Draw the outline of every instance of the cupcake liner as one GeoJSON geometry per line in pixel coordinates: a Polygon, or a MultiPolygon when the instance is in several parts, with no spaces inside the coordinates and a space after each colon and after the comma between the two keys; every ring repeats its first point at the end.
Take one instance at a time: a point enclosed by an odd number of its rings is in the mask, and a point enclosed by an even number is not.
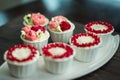
{"type": "Polygon", "coordinates": [[[65,33],[57,34],[53,32],[50,32],[52,41],[55,42],[61,42],[68,43],[68,42],[70,38],[73,34],[73,31],[65,33]]]}
{"type": "Polygon", "coordinates": [[[48,28],[51,35],[51,38],[53,42],[61,42],[68,43],[70,38],[72,37],[75,26],[72,24],[72,26],[71,30],[70,30],[63,32],[55,32],[51,30],[48,28]]]}
{"type": "Polygon", "coordinates": [[[46,59],[44,56],[45,66],[45,67],[47,71],[52,73],[55,74],[59,74],[64,73],[68,71],[72,63],[73,59],[74,58],[69,58],[68,60],[62,61],[57,61],[46,59]]]}
{"type": "Polygon", "coordinates": [[[108,42],[110,38],[111,34],[107,34],[105,35],[98,35],[100,38],[102,42],[101,47],[108,43],[108,42]]]}
{"type": "Polygon", "coordinates": [[[37,61],[36,61],[32,63],[27,65],[15,65],[8,62],[9,71],[12,76],[19,78],[23,78],[28,77],[33,74],[36,70],[37,65],[37,61]]]}
{"type": "Polygon", "coordinates": [[[75,59],[82,62],[90,62],[95,58],[97,51],[97,49],[96,48],[86,49],[82,48],[74,47],[76,52],[75,59]]]}
{"type": "Polygon", "coordinates": [[[25,41],[23,42],[26,44],[28,44],[37,48],[40,53],[41,48],[48,43],[48,39],[45,39],[47,40],[36,42],[32,42],[32,43],[25,41]]]}

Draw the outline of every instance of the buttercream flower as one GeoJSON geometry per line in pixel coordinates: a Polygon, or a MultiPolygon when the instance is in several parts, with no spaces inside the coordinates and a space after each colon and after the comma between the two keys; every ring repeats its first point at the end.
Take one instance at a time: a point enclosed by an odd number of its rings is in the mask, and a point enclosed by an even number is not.
{"type": "Polygon", "coordinates": [[[49,21],[43,14],[37,13],[30,13],[32,14],[28,14],[24,16],[24,19],[23,24],[29,26],[27,25],[31,26],[36,25],[43,26],[43,27],[47,25],[49,21]]]}
{"type": "Polygon", "coordinates": [[[51,30],[58,32],[60,32],[68,30],[71,28],[71,25],[69,20],[63,16],[55,16],[57,17],[53,17],[51,21],[49,22],[49,26],[51,30]]]}
{"type": "Polygon", "coordinates": [[[59,22],[68,20],[63,16],[57,16],[51,19],[54,21],[58,21],[59,22]]]}
{"type": "Polygon", "coordinates": [[[35,31],[31,30],[30,31],[26,33],[25,38],[26,39],[32,41],[38,39],[38,37],[35,31]]]}
{"type": "Polygon", "coordinates": [[[49,26],[52,28],[57,28],[59,25],[60,24],[56,21],[50,21],[49,26]]]}
{"type": "Polygon", "coordinates": [[[27,33],[32,29],[30,27],[26,26],[21,29],[26,33],[27,33]]]}
{"type": "Polygon", "coordinates": [[[41,35],[42,37],[45,32],[46,31],[44,27],[36,25],[35,25],[31,27],[27,26],[23,27],[21,32],[24,39],[25,38],[27,40],[32,41],[36,40],[40,38],[41,38],[41,35]]]}
{"type": "Polygon", "coordinates": [[[39,13],[35,14],[37,13],[32,13],[32,17],[31,15],[34,26],[35,25],[44,25],[46,20],[45,16],[39,13]]]}

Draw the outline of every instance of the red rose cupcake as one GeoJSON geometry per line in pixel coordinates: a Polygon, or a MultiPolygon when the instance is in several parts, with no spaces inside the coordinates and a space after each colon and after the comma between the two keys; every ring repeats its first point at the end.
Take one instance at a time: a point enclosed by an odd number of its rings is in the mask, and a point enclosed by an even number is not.
{"type": "Polygon", "coordinates": [[[73,57],[75,53],[73,49],[71,48],[73,47],[71,47],[67,44],[59,42],[55,42],[57,43],[51,43],[47,45],[42,48],[42,54],[44,58],[45,62],[45,67],[49,72],[54,73],[63,73],[69,69],[67,68],[69,68],[71,63],[73,59],[73,57]]]}
{"type": "Polygon", "coordinates": [[[14,76],[20,78],[22,78],[27,77],[31,75],[35,72],[36,68],[36,64],[39,56],[39,53],[36,48],[33,47],[29,45],[21,44],[17,44],[19,45],[16,45],[12,47],[8,50],[6,51],[4,55],[4,59],[7,61],[10,73],[14,76]]]}
{"type": "Polygon", "coordinates": [[[101,42],[99,37],[98,36],[91,33],[79,33],[81,34],[76,34],[72,36],[70,40],[70,44],[75,48],[76,52],[75,59],[77,59],[79,61],[88,62],[92,61],[92,60],[95,56],[96,55],[95,52],[97,52],[97,49],[101,42]]]}
{"type": "Polygon", "coordinates": [[[73,34],[74,28],[75,30],[75,25],[69,20],[65,17],[63,16],[56,16],[52,18],[48,25],[48,28],[50,32],[52,40],[54,41],[52,42],[61,42],[68,43],[70,38],[73,34]]]}
{"type": "Polygon", "coordinates": [[[88,32],[93,33],[97,35],[101,38],[102,42],[103,45],[107,43],[107,42],[110,38],[111,34],[113,33],[114,29],[112,25],[106,22],[98,21],[93,21],[95,22],[90,22],[86,25],[85,26],[85,31],[88,32]]]}
{"type": "Polygon", "coordinates": [[[47,25],[49,22],[48,18],[46,18],[43,14],[39,13],[31,13],[26,15],[25,14],[23,24],[26,26],[31,26],[36,25],[43,26],[43,27],[47,26],[47,25]]]}
{"type": "Polygon", "coordinates": [[[47,44],[48,42],[48,40],[50,36],[49,32],[43,27],[36,25],[30,27],[28,26],[23,27],[21,32],[21,36],[20,36],[24,43],[27,44],[31,45],[35,47],[40,51],[40,48],[47,44]]]}

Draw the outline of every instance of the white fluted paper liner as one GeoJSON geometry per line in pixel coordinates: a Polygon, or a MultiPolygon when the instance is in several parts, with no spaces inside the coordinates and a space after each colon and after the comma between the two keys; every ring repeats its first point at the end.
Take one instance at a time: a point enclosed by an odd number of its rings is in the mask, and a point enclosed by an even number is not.
{"type": "Polygon", "coordinates": [[[100,47],[104,46],[106,43],[107,45],[107,43],[109,40],[111,36],[111,34],[108,34],[104,35],[98,35],[100,38],[102,42],[100,47]]]}
{"type": "Polygon", "coordinates": [[[20,36],[23,41],[25,44],[29,44],[29,45],[33,46],[38,49],[39,53],[42,51],[40,51],[42,47],[48,44],[48,40],[50,36],[49,32],[47,30],[44,37],[44,39],[35,41],[30,41],[26,40],[21,36],[23,35],[20,36]]]}
{"type": "Polygon", "coordinates": [[[72,27],[71,25],[71,29],[63,32],[58,32],[52,31],[50,28],[49,30],[49,26],[48,28],[51,36],[52,41],[55,42],[61,42],[68,43],[70,38],[72,37],[74,29],[75,29],[75,25],[71,23],[72,27]]]}
{"type": "Polygon", "coordinates": [[[94,59],[97,54],[96,55],[97,51],[97,48],[93,48],[87,49],[75,47],[74,48],[76,52],[75,57],[76,60],[83,62],[90,62],[94,59]]]}
{"type": "Polygon", "coordinates": [[[55,74],[59,74],[64,73],[68,71],[69,71],[69,69],[71,66],[73,59],[73,57],[63,61],[58,61],[50,60],[44,57],[45,65],[45,67],[47,71],[52,73],[55,74]]]}
{"type": "Polygon", "coordinates": [[[36,72],[37,64],[37,60],[33,62],[33,63],[25,65],[15,65],[8,62],[9,72],[10,72],[12,76],[19,78],[24,78],[28,77],[33,74],[34,74],[35,70],[36,72]]]}

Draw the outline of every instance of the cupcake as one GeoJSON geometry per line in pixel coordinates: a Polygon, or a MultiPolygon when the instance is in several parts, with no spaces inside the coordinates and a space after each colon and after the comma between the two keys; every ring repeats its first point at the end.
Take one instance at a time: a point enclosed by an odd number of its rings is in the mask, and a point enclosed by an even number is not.
{"type": "Polygon", "coordinates": [[[49,22],[48,18],[46,18],[43,14],[37,13],[31,13],[26,15],[25,14],[23,23],[26,27],[26,25],[29,26],[37,25],[45,27],[45,25],[46,27],[49,22]]]}
{"type": "Polygon", "coordinates": [[[68,43],[70,38],[73,34],[74,28],[75,30],[75,25],[73,23],[63,16],[56,16],[52,18],[48,25],[48,28],[50,32],[52,41],[55,42],[61,42],[68,43]]]}
{"type": "Polygon", "coordinates": [[[28,77],[33,74],[36,70],[37,65],[36,65],[39,55],[39,53],[36,48],[33,47],[29,45],[21,44],[20,44],[13,46],[13,47],[6,51],[4,55],[4,59],[5,59],[7,63],[9,68],[9,72],[10,72],[12,76],[19,78],[24,78],[28,77]]]}
{"type": "Polygon", "coordinates": [[[102,45],[107,44],[107,42],[110,38],[111,34],[113,33],[114,29],[112,25],[106,22],[98,21],[94,21],[96,22],[90,22],[86,25],[85,26],[85,31],[88,32],[93,33],[97,35],[101,38],[102,42],[102,45]]]}
{"type": "Polygon", "coordinates": [[[101,42],[99,37],[97,35],[90,33],[78,33],[80,34],[76,34],[72,36],[70,40],[70,44],[72,45],[76,52],[75,59],[82,62],[90,62],[94,59],[97,54],[97,51],[99,47],[97,46],[99,46],[101,42]]]}
{"type": "Polygon", "coordinates": [[[68,71],[70,67],[73,60],[73,55],[74,57],[75,52],[69,45],[61,42],[56,42],[54,43],[50,43],[42,48],[41,52],[45,62],[45,66],[46,70],[47,70],[52,73],[55,74],[60,74],[68,71]]]}
{"type": "Polygon", "coordinates": [[[30,27],[28,26],[26,26],[22,28],[21,32],[21,36],[20,36],[24,43],[27,44],[31,45],[35,47],[40,51],[41,47],[42,47],[48,43],[48,40],[50,36],[48,31],[43,27],[36,25],[30,27]]]}

